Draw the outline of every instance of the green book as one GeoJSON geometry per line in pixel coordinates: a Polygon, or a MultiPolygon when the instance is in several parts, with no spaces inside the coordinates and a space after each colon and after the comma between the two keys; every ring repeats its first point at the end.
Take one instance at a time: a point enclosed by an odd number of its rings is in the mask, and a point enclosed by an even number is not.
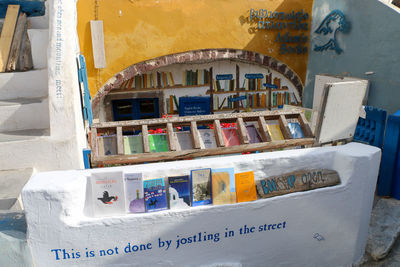
{"type": "Polygon", "coordinates": [[[149,142],[150,152],[167,152],[169,151],[168,146],[167,138],[166,134],[151,134],[153,135],[149,135],[149,142]]]}
{"type": "Polygon", "coordinates": [[[143,143],[142,136],[140,135],[135,135],[133,136],[124,136],[124,147],[125,155],[140,153],[143,153],[143,143]]]}

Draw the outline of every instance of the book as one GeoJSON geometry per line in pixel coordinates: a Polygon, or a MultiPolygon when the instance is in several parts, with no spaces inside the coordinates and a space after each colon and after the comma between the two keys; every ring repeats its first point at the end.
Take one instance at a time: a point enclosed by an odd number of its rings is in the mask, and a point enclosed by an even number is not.
{"type": "Polygon", "coordinates": [[[254,176],[254,171],[249,171],[251,172],[236,173],[235,176],[236,193],[237,201],[238,203],[252,201],[257,200],[257,194],[254,176]]]}
{"type": "Polygon", "coordinates": [[[226,148],[227,147],[238,145],[240,145],[240,142],[238,134],[236,128],[224,128],[222,129],[222,133],[224,140],[226,148]]]}
{"type": "Polygon", "coordinates": [[[140,153],[143,153],[143,143],[142,136],[140,135],[133,135],[131,136],[124,136],[124,151],[125,155],[140,153]]]}
{"type": "Polygon", "coordinates": [[[187,208],[191,206],[190,184],[190,180],[189,175],[184,175],[186,176],[180,176],[168,177],[169,187],[169,199],[170,209],[178,209],[187,208]]]}
{"type": "Polygon", "coordinates": [[[227,204],[236,203],[235,182],[234,168],[226,168],[224,169],[212,169],[212,199],[213,205],[220,205],[227,204]]]}
{"type": "Polygon", "coordinates": [[[183,132],[176,132],[177,139],[181,150],[189,150],[194,148],[192,137],[190,132],[189,131],[185,131],[183,132]]]}
{"type": "Polygon", "coordinates": [[[199,129],[200,136],[205,148],[205,149],[216,148],[217,148],[216,140],[214,130],[212,129],[199,129]]]}
{"type": "Polygon", "coordinates": [[[117,139],[116,135],[113,135],[109,136],[101,136],[97,137],[98,147],[98,155],[101,156],[113,155],[117,155],[117,139]]]}
{"type": "Polygon", "coordinates": [[[149,142],[150,152],[165,152],[169,151],[168,147],[168,143],[167,139],[166,134],[150,134],[149,137],[149,142]]]}
{"type": "Polygon", "coordinates": [[[246,127],[249,139],[249,143],[251,144],[258,143],[262,142],[262,140],[255,126],[253,125],[246,125],[246,127]]]}
{"type": "Polygon", "coordinates": [[[284,138],[281,130],[279,125],[277,124],[267,124],[267,128],[270,135],[272,141],[283,140],[284,140],[284,138]]]}
{"type": "Polygon", "coordinates": [[[158,179],[145,180],[144,183],[144,196],[146,207],[146,211],[149,212],[164,210],[168,209],[168,208],[164,178],[156,178],[158,179]]]}
{"type": "Polygon", "coordinates": [[[95,217],[98,217],[125,213],[125,201],[123,179],[123,172],[102,172],[100,173],[92,173],[90,179],[91,183],[93,207],[93,212],[95,217]]]}
{"type": "Polygon", "coordinates": [[[304,135],[300,125],[298,122],[288,122],[288,126],[291,134],[294,139],[303,138],[304,138],[304,135]]]}
{"type": "Polygon", "coordinates": [[[144,194],[143,189],[143,181],[142,174],[140,173],[124,173],[126,204],[126,209],[127,207],[128,212],[135,213],[140,213],[145,212],[144,194]]]}
{"type": "Polygon", "coordinates": [[[192,206],[197,206],[211,204],[212,202],[211,193],[212,195],[211,186],[211,170],[209,167],[208,169],[204,169],[194,170],[191,171],[191,180],[192,202],[192,206]]]}

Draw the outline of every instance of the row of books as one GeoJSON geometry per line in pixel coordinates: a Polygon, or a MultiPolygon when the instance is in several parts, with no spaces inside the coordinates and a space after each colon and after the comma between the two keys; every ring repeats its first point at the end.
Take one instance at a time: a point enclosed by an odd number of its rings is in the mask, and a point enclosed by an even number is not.
{"type": "Polygon", "coordinates": [[[210,83],[210,74],[209,70],[205,69],[198,69],[194,71],[192,70],[187,70],[183,72],[182,81],[182,85],[186,86],[199,85],[205,85],[210,83]]]}
{"type": "Polygon", "coordinates": [[[271,97],[271,103],[272,107],[281,106],[285,104],[298,104],[298,103],[295,96],[293,92],[289,92],[285,91],[286,92],[272,92],[271,97]]]}
{"type": "MultiPolygon", "coordinates": [[[[97,138],[98,148],[98,155],[102,156],[113,155],[117,155],[117,139],[115,135],[110,136],[100,136],[97,138]]],[[[143,138],[141,134],[136,135],[125,135],[123,138],[124,151],[126,155],[139,153],[143,153],[143,138]]],[[[168,152],[169,150],[167,135],[163,132],[158,134],[149,134],[149,142],[150,152],[154,153],[159,152],[168,152]]],[[[218,148],[216,141],[214,129],[199,129],[201,146],[205,149],[218,148]]],[[[231,127],[229,128],[222,128],[222,134],[224,141],[226,147],[240,145],[240,139],[236,127],[231,127]]],[[[189,150],[194,148],[192,135],[190,131],[178,131],[175,133],[177,137],[177,146],[179,146],[180,150],[189,150]]],[[[284,137],[277,121],[272,123],[267,123],[267,129],[273,141],[284,140],[284,137]]],[[[246,125],[247,134],[250,144],[263,142],[260,133],[255,125],[246,125]]],[[[294,138],[304,138],[304,135],[298,122],[288,122],[290,132],[294,138]]]]}
{"type": "Polygon", "coordinates": [[[142,173],[132,173],[119,171],[113,172],[92,173],[90,179],[92,194],[93,213],[95,217],[100,217],[104,216],[128,213],[136,213],[153,212],[170,209],[185,209],[193,206],[210,205],[219,205],[245,202],[257,200],[257,196],[254,175],[253,171],[239,173],[235,173],[233,168],[214,169],[206,168],[204,169],[190,170],[190,175],[185,175],[155,178],[156,179],[143,179],[142,173]]]}
{"type": "Polygon", "coordinates": [[[171,72],[156,72],[158,73],[154,73],[138,75],[126,81],[121,85],[120,89],[127,89],[125,90],[134,89],[158,88],[161,88],[175,86],[175,84],[173,76],[171,72]]]}
{"type": "Polygon", "coordinates": [[[213,79],[213,88],[214,92],[231,91],[235,91],[236,85],[236,81],[232,79],[233,80],[217,80],[213,79]]]}

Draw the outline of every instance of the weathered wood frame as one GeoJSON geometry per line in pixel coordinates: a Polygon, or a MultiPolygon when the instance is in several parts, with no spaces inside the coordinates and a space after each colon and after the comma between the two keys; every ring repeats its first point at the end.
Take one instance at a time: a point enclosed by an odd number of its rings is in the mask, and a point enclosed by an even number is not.
{"type": "Polygon", "coordinates": [[[93,151],[97,151],[97,139],[98,134],[108,134],[112,133],[117,135],[117,141],[118,155],[112,155],[104,156],[93,153],[91,157],[93,166],[100,166],[108,164],[131,164],[169,160],[188,159],[197,157],[230,154],[235,153],[258,151],[279,149],[287,147],[298,146],[312,145],[316,142],[310,128],[301,111],[264,111],[260,112],[256,112],[194,116],[154,119],[112,122],[105,122],[92,125],[91,146],[93,151]],[[148,138],[148,129],[157,127],[167,129],[168,146],[170,151],[166,152],[150,153],[148,138]],[[128,155],[124,155],[122,131],[142,130],[143,144],[143,153],[128,155]],[[201,149],[200,135],[196,127],[200,124],[209,124],[214,126],[217,148],[207,149],[201,149]],[[241,144],[237,146],[226,147],[222,136],[221,123],[236,123],[238,130],[241,144]],[[190,127],[194,146],[194,149],[188,150],[180,150],[177,141],[176,135],[172,130],[179,125],[181,127],[186,126],[190,127]],[[259,129],[263,142],[260,143],[250,144],[247,136],[245,132],[245,122],[253,122],[259,124],[259,129]],[[272,141],[266,126],[267,121],[278,120],[285,140],[272,141]],[[304,134],[304,138],[297,139],[293,139],[287,125],[287,119],[297,119],[304,134]]]}

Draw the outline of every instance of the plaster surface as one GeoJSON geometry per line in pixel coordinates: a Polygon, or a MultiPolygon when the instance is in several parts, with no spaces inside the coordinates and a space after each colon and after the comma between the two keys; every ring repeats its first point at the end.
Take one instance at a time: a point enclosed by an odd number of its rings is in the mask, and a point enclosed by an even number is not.
{"type": "Polygon", "coordinates": [[[361,259],[365,249],[369,221],[381,154],[378,148],[356,143],[352,143],[343,146],[316,148],[203,159],[89,170],[40,173],[31,178],[22,192],[28,227],[28,241],[36,266],[174,266],[207,266],[219,264],[232,264],[246,266],[350,266],[361,259]],[[236,172],[254,171],[255,177],[259,179],[303,169],[323,168],[336,170],[342,179],[340,185],[250,202],[230,205],[193,207],[185,210],[169,210],[155,213],[135,214],[123,214],[111,217],[93,218],[91,208],[91,194],[88,179],[91,173],[121,170],[125,172],[142,172],[145,179],[188,174],[191,170],[205,167],[216,168],[234,167],[236,172]],[[200,233],[213,234],[212,240],[182,244],[183,239],[200,233]],[[265,225],[280,224],[280,229],[260,231],[265,225]],[[127,246],[136,249],[141,243],[147,249],[128,251],[127,246]],[[245,228],[249,230],[247,234],[243,232],[245,228]],[[167,250],[167,241],[171,242],[167,250]]]}

